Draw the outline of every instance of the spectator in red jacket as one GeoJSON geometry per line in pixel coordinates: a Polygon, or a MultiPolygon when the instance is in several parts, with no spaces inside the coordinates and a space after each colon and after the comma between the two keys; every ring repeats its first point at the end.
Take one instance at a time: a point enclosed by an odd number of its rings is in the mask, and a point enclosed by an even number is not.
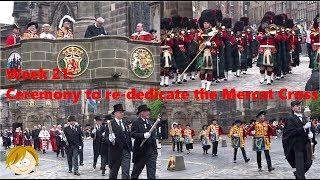
{"type": "Polygon", "coordinates": [[[12,27],[12,33],[7,37],[6,42],[6,46],[9,46],[14,45],[20,43],[21,38],[20,33],[20,29],[18,25],[17,24],[13,24],[12,27]]]}

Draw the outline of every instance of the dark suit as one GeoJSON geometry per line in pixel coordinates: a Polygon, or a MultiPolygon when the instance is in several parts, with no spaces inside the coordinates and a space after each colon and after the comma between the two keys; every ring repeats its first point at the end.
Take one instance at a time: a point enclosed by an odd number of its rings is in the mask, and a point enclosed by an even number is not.
{"type": "Polygon", "coordinates": [[[301,121],[298,116],[297,116],[293,114],[288,117],[283,130],[283,138],[282,140],[285,156],[292,168],[296,168],[296,175],[298,179],[305,179],[305,172],[307,172],[311,166],[312,165],[310,140],[308,138],[308,130],[305,131],[303,127],[305,125],[306,121],[301,122],[301,121]]]}
{"type": "Polygon", "coordinates": [[[56,139],[57,146],[57,150],[56,154],[57,152],[57,156],[58,158],[60,151],[63,158],[64,157],[65,147],[65,143],[60,136],[61,136],[61,134],[59,130],[57,130],[55,131],[56,139]]]}
{"type": "Polygon", "coordinates": [[[89,38],[101,35],[107,35],[103,26],[99,28],[95,26],[95,24],[91,25],[90,24],[87,28],[87,29],[85,33],[85,38],[89,38]]]}
{"type": "Polygon", "coordinates": [[[34,149],[39,150],[40,148],[40,141],[39,137],[40,129],[34,129],[36,130],[32,130],[32,138],[34,142],[34,149]]]}
{"type": "Polygon", "coordinates": [[[116,179],[117,177],[120,166],[121,166],[122,172],[122,179],[130,179],[130,168],[131,154],[132,148],[131,133],[128,128],[126,123],[122,120],[125,130],[124,132],[122,128],[115,119],[111,121],[112,130],[115,135],[115,144],[113,145],[109,140],[109,130],[107,127],[106,136],[107,141],[108,139],[109,145],[109,166],[110,170],[109,179],[116,179]]]}
{"type": "MultiPolygon", "coordinates": [[[[91,133],[91,137],[93,138],[93,145],[94,159],[93,164],[94,168],[96,166],[97,160],[99,156],[99,155],[103,155],[101,154],[102,148],[102,142],[104,141],[104,137],[102,135],[106,130],[105,126],[101,125],[99,129],[98,130],[96,125],[95,129],[96,131],[95,133],[91,133]]],[[[103,167],[103,160],[101,156],[101,167],[103,167]]]]}
{"type": "MultiPolygon", "coordinates": [[[[107,139],[104,137],[108,137],[106,136],[106,132],[105,135],[102,139],[101,146],[101,153],[102,169],[102,173],[105,174],[106,166],[106,164],[107,166],[109,161],[108,157],[109,153],[108,154],[109,150],[109,147],[107,139]]],[[[101,125],[104,126],[105,131],[107,128],[105,124],[101,125]]]]}
{"type": "Polygon", "coordinates": [[[75,126],[75,127],[73,130],[70,126],[66,126],[68,127],[64,128],[64,131],[68,144],[66,147],[67,158],[68,160],[69,171],[72,171],[72,165],[74,168],[74,172],[78,172],[78,158],[79,148],[81,145],[82,141],[81,130],[79,126],[75,126]]]}
{"type": "Polygon", "coordinates": [[[156,163],[158,152],[157,154],[156,134],[154,130],[152,134],[150,137],[149,137],[142,147],[140,147],[141,142],[145,139],[144,137],[144,133],[149,132],[152,126],[151,121],[149,121],[149,119],[147,124],[143,119],[140,118],[138,119],[132,123],[132,127],[131,129],[132,137],[136,140],[134,141],[133,154],[133,160],[134,165],[131,176],[132,179],[137,179],[141,173],[145,165],[146,165],[147,171],[147,178],[150,179],[155,179],[156,169],[156,163]]]}

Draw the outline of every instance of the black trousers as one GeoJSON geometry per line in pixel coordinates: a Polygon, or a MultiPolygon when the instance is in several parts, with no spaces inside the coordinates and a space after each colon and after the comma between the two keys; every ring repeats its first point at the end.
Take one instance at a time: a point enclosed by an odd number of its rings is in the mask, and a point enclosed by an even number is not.
{"type": "Polygon", "coordinates": [[[101,162],[102,160],[101,164],[102,170],[105,171],[106,169],[107,164],[108,166],[108,154],[103,153],[102,155],[101,153],[101,162]]]}
{"type": "MultiPolygon", "coordinates": [[[[270,169],[272,167],[270,153],[269,155],[269,150],[264,150],[265,157],[267,162],[268,169],[270,169]]],[[[258,168],[262,168],[261,163],[261,151],[257,151],[257,160],[258,168]]]]}
{"type": "Polygon", "coordinates": [[[218,150],[218,141],[214,141],[213,143],[212,141],[212,155],[216,155],[218,150]]]}
{"type": "Polygon", "coordinates": [[[180,152],[178,151],[182,152],[183,150],[182,142],[178,142],[176,143],[177,145],[177,151],[180,152]]]}
{"type": "Polygon", "coordinates": [[[157,151],[158,150],[151,150],[150,148],[150,151],[146,153],[146,154],[143,158],[139,159],[139,161],[134,163],[133,170],[132,169],[131,179],[138,179],[145,165],[147,169],[147,179],[155,179],[156,169],[157,151]]]}
{"type": "Polygon", "coordinates": [[[174,152],[175,148],[176,143],[173,137],[172,140],[172,144],[173,148],[172,146],[174,152]]]}
{"type": "MultiPolygon", "coordinates": [[[[239,148],[241,149],[244,160],[247,160],[245,148],[244,150],[244,147],[239,148]]],[[[238,159],[237,158],[237,152],[238,148],[234,148],[234,160],[238,159]]]]}
{"type": "Polygon", "coordinates": [[[308,171],[311,166],[311,164],[305,162],[304,152],[303,154],[303,152],[295,151],[295,159],[296,171],[296,175],[297,179],[306,179],[305,177],[305,173],[308,171]]]}
{"type": "Polygon", "coordinates": [[[37,139],[34,139],[34,148],[35,150],[39,150],[40,149],[39,145],[40,147],[40,143],[39,138],[35,138],[37,139]]]}
{"type": "Polygon", "coordinates": [[[93,166],[96,166],[99,155],[101,159],[101,168],[103,165],[103,158],[101,154],[99,153],[101,152],[94,152],[93,166]]]}
{"type": "Polygon", "coordinates": [[[79,152],[79,158],[80,164],[83,164],[83,146],[82,144],[81,149],[80,148],[78,154],[79,152]]]}
{"type": "Polygon", "coordinates": [[[68,147],[66,153],[67,151],[67,159],[68,163],[69,171],[72,171],[72,168],[74,168],[74,172],[78,172],[78,160],[79,148],[75,146],[70,146],[72,147],[68,147]]]}
{"type": "Polygon", "coordinates": [[[122,179],[130,179],[130,170],[131,152],[125,149],[122,151],[122,155],[120,159],[119,159],[113,164],[109,166],[110,168],[109,180],[110,179],[117,179],[118,173],[118,172],[121,165],[122,173],[122,179]]]}
{"type": "Polygon", "coordinates": [[[57,157],[58,157],[60,153],[60,151],[63,158],[64,156],[65,148],[63,144],[62,145],[62,141],[61,143],[57,143],[57,153],[56,151],[57,157]]]}

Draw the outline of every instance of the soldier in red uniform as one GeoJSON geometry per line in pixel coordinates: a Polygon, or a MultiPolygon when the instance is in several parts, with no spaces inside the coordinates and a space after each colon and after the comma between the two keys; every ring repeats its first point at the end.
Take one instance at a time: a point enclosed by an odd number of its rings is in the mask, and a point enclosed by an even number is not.
{"type": "Polygon", "coordinates": [[[23,132],[21,131],[21,127],[17,127],[15,131],[13,137],[14,146],[17,147],[15,146],[19,146],[23,145],[23,132]]]}
{"type": "Polygon", "coordinates": [[[6,42],[6,46],[9,46],[20,43],[21,38],[20,33],[20,28],[17,24],[13,24],[12,27],[12,33],[7,37],[6,42]]]}
{"type": "Polygon", "coordinates": [[[244,62],[241,66],[241,68],[242,74],[246,74],[246,72],[248,68],[252,68],[252,60],[253,56],[252,51],[252,46],[253,38],[252,29],[249,25],[249,17],[242,17],[241,16],[240,21],[244,22],[244,28],[242,33],[242,37],[241,37],[244,44],[243,43],[244,50],[242,54],[243,62],[244,62]]]}
{"type": "Polygon", "coordinates": [[[174,66],[174,60],[172,54],[173,39],[171,38],[170,33],[171,27],[169,18],[165,18],[161,20],[161,38],[160,49],[161,47],[160,64],[161,68],[160,73],[160,86],[168,86],[169,84],[169,77],[170,71],[174,66]]]}
{"type": "Polygon", "coordinates": [[[245,67],[246,63],[246,51],[245,53],[246,47],[246,42],[244,38],[243,36],[242,38],[242,34],[244,27],[244,22],[242,21],[237,21],[234,26],[234,28],[233,30],[235,34],[237,46],[237,50],[236,53],[238,54],[237,59],[237,60],[234,65],[235,66],[234,68],[236,73],[235,74],[236,77],[240,77],[240,75],[242,67],[245,67]]]}
{"type": "Polygon", "coordinates": [[[215,11],[208,9],[201,12],[201,16],[198,21],[201,29],[198,36],[198,40],[200,45],[199,50],[202,51],[202,56],[198,58],[198,62],[200,70],[201,87],[209,92],[211,84],[213,80],[213,77],[218,78],[218,74],[219,66],[219,52],[222,42],[220,38],[217,34],[220,33],[216,27],[215,11]]]}
{"type": "Polygon", "coordinates": [[[320,60],[320,29],[319,25],[320,21],[320,16],[318,13],[317,15],[314,19],[313,26],[311,29],[310,37],[311,41],[311,43],[310,43],[312,48],[311,59],[311,68],[316,69],[318,68],[320,60]]]}
{"type": "Polygon", "coordinates": [[[257,65],[260,69],[261,79],[260,78],[260,82],[262,85],[265,79],[265,73],[267,73],[266,80],[267,78],[267,85],[271,85],[271,76],[273,72],[273,68],[276,50],[275,45],[275,41],[274,34],[277,32],[272,28],[276,25],[273,24],[273,17],[269,15],[265,15],[262,20],[261,23],[260,27],[258,28],[258,32],[259,32],[256,39],[258,40],[260,44],[259,49],[259,56],[257,61],[257,65]]]}
{"type": "Polygon", "coordinates": [[[136,32],[132,34],[130,38],[133,40],[148,41],[152,41],[153,39],[152,35],[148,32],[144,31],[144,29],[142,28],[144,28],[142,23],[138,23],[136,27],[136,32]]]}

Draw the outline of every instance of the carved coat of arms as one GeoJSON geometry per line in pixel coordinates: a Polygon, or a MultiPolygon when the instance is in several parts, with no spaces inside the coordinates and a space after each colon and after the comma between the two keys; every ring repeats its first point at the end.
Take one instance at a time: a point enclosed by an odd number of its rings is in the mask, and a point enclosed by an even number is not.
{"type": "Polygon", "coordinates": [[[88,54],[87,53],[84,48],[81,47],[76,45],[71,45],[62,49],[59,54],[57,60],[58,67],[59,69],[62,73],[66,72],[69,77],[74,77],[79,76],[84,73],[88,66],[89,62],[88,54]],[[62,71],[65,69],[67,71],[62,71]]]}
{"type": "Polygon", "coordinates": [[[130,59],[131,70],[132,70],[134,74],[140,78],[147,78],[151,76],[154,71],[155,64],[152,53],[146,48],[142,47],[137,47],[132,53],[130,59]]]}

